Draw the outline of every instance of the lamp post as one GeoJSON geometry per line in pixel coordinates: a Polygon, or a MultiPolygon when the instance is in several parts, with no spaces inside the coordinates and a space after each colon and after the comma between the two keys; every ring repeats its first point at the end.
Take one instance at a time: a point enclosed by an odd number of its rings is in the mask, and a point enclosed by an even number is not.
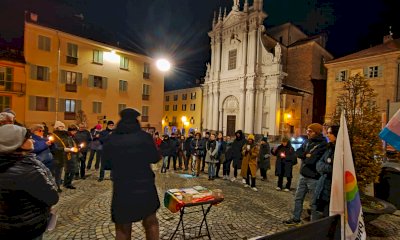
{"type": "Polygon", "coordinates": [[[182,135],[186,134],[185,133],[185,124],[187,121],[187,117],[186,116],[182,116],[181,120],[182,122],[182,135]]]}

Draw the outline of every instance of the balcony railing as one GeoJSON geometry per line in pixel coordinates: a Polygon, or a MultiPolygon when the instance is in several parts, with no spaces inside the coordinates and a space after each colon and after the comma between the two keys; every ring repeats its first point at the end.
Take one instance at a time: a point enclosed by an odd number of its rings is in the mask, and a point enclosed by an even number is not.
{"type": "Polygon", "coordinates": [[[146,79],[150,79],[150,73],[144,72],[143,73],[143,78],[146,79]]]}
{"type": "Polygon", "coordinates": [[[23,83],[22,83],[11,81],[0,80],[0,92],[4,92],[21,94],[25,94],[26,90],[26,85],[23,83]]]}
{"type": "Polygon", "coordinates": [[[66,84],[65,87],[65,91],[68,92],[77,92],[77,84],[66,84]]]}
{"type": "Polygon", "coordinates": [[[141,116],[141,122],[148,122],[149,121],[149,117],[147,116],[141,116]]]}
{"type": "Polygon", "coordinates": [[[68,56],[67,55],[66,60],[67,63],[77,65],[78,63],[78,58],[70,56],[68,56]]]}
{"type": "Polygon", "coordinates": [[[75,120],[76,118],[76,113],[74,112],[64,112],[64,120],[75,120]]]}
{"type": "Polygon", "coordinates": [[[142,96],[142,100],[149,100],[150,95],[143,94],[142,96]]]}

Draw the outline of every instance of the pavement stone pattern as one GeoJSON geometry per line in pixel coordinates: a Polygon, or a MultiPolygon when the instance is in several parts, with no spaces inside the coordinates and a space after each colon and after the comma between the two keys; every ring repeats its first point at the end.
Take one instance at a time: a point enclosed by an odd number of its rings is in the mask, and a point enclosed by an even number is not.
{"type": "MultiPolygon", "coordinates": [[[[172,213],[163,206],[164,191],[174,188],[190,187],[200,185],[212,189],[222,189],[225,199],[221,204],[212,207],[207,220],[212,239],[246,239],[258,236],[268,235],[289,229],[281,222],[291,217],[294,201],[294,196],[298,173],[298,164],[293,171],[295,176],[293,180],[291,192],[275,191],[277,179],[274,175],[274,170],[268,170],[268,181],[260,181],[258,175],[256,184],[259,191],[255,192],[249,188],[244,188],[240,178],[234,182],[220,179],[209,181],[207,174],[202,174],[197,178],[185,178],[181,175],[186,172],[169,170],[166,174],[159,173],[160,163],[153,166],[156,176],[156,182],[161,206],[157,213],[160,227],[160,239],[168,239],[174,231],[179,220],[179,213],[172,213]]],[[[115,239],[115,231],[110,212],[112,189],[112,182],[107,179],[101,182],[97,182],[98,172],[93,170],[88,172],[89,177],[84,180],[75,180],[73,184],[78,188],[76,190],[64,189],[56,206],[58,217],[57,225],[54,230],[43,235],[45,240],[62,239],[80,239],[84,240],[99,239],[115,239]]],[[[373,235],[367,238],[373,240],[382,239],[400,239],[400,215],[384,215],[367,224],[367,233],[370,228],[373,235]]],[[[144,230],[140,222],[133,224],[132,233],[132,239],[145,239],[144,230]]],[[[184,219],[185,224],[200,224],[202,213],[186,215],[184,219]]],[[[201,207],[193,207],[185,209],[188,211],[201,210],[201,207]]],[[[195,229],[191,229],[188,236],[193,236],[195,229]]],[[[173,239],[183,239],[182,235],[178,235],[173,239]]],[[[306,201],[304,206],[306,207],[310,204],[306,201]]],[[[305,210],[302,217],[306,217],[305,210]]],[[[205,229],[203,225],[203,234],[205,229]]],[[[204,237],[199,239],[208,239],[204,237]]]]}

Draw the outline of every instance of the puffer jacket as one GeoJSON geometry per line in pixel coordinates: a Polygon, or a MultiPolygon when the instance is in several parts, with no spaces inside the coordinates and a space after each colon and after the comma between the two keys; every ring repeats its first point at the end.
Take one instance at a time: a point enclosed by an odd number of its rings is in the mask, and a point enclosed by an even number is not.
{"type": "Polygon", "coordinates": [[[302,145],[298,150],[297,148],[296,154],[298,158],[302,159],[301,169],[300,170],[300,174],[305,177],[315,179],[319,179],[320,175],[317,171],[316,168],[317,161],[321,158],[325,151],[327,146],[327,142],[325,137],[321,134],[315,137],[310,139],[302,144],[302,145]]]}
{"type": "Polygon", "coordinates": [[[45,231],[50,213],[50,207],[58,202],[59,198],[54,180],[49,171],[42,163],[35,159],[35,154],[14,154],[0,155],[0,239],[31,239],[39,236],[45,231]]]}

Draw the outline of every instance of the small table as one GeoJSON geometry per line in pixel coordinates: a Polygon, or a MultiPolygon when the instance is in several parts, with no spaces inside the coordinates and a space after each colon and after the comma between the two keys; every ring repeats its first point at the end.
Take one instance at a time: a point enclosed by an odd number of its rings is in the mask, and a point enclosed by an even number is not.
{"type": "Polygon", "coordinates": [[[182,228],[183,238],[184,239],[198,238],[206,236],[211,239],[210,231],[209,230],[207,220],[207,215],[210,211],[211,207],[223,201],[224,199],[222,196],[217,198],[212,195],[212,191],[202,187],[198,186],[193,188],[173,189],[169,190],[165,192],[164,201],[164,205],[172,212],[180,211],[180,218],[176,228],[170,239],[173,239],[180,227],[182,228]],[[201,212],[203,215],[200,225],[191,227],[186,229],[199,228],[198,234],[193,237],[186,238],[185,232],[185,227],[183,219],[185,214],[198,213],[196,212],[201,212]],[[204,197],[195,198],[189,202],[184,202],[180,196],[187,191],[191,191],[196,188],[199,189],[201,188],[203,190],[198,191],[200,195],[204,197]],[[201,210],[186,212],[185,213],[185,209],[189,207],[193,207],[196,206],[201,206],[201,210]],[[204,224],[206,229],[206,234],[201,234],[201,231],[204,224]]]}

